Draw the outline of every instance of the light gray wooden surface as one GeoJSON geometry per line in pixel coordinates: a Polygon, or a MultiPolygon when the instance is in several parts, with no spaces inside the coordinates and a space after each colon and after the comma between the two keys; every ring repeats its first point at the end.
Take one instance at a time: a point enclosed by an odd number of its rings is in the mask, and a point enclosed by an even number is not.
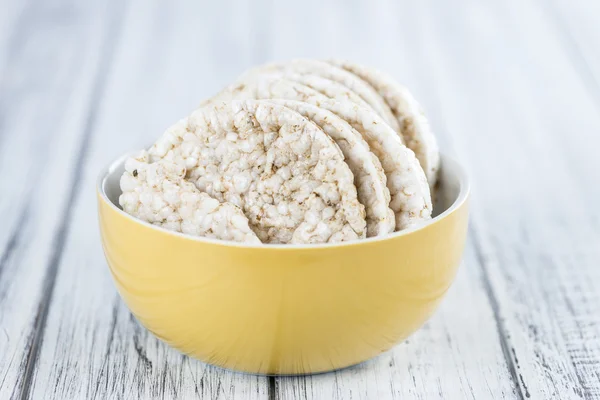
{"type": "Polygon", "coordinates": [[[600,3],[592,1],[463,1],[287,2],[241,0],[226,2],[166,2],[158,0],[113,0],[86,2],[71,0],[0,0],[0,399],[136,399],[140,398],[301,399],[600,399],[600,173],[600,3]],[[464,262],[454,284],[437,313],[420,331],[388,353],[354,368],[318,376],[269,378],[230,373],[192,360],[163,345],[138,324],[117,295],[103,257],[96,222],[94,182],[101,167],[120,153],[146,145],[168,126],[247,67],[270,60],[298,57],[342,57],[380,67],[411,88],[426,110],[443,149],[462,160],[473,181],[472,217],[464,262]]]}

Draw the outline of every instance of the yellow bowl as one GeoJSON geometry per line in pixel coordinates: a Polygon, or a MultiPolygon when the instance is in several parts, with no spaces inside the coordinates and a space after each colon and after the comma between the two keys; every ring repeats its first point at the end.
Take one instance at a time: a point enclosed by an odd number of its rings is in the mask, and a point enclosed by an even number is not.
{"type": "Polygon", "coordinates": [[[123,171],[124,157],[111,164],[100,176],[98,184],[99,220],[104,251],[119,293],[138,320],[159,338],[183,352],[211,364],[240,371],[264,374],[307,374],[337,369],[365,361],[389,349],[419,328],[431,315],[451,284],[461,259],[467,229],[469,185],[464,172],[456,162],[443,155],[436,217],[421,227],[377,238],[332,245],[244,245],[188,236],[163,229],[138,220],[124,213],[118,206],[119,178],[123,171]]]}

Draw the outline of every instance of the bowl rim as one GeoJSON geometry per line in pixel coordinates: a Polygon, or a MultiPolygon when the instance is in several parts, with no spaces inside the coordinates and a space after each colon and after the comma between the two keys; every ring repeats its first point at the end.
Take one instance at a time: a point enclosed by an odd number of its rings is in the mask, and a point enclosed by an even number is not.
{"type": "Polygon", "coordinates": [[[457,197],[448,208],[435,217],[419,225],[383,236],[359,239],[337,243],[307,244],[249,244],[190,235],[166,229],[138,219],[128,214],[110,200],[105,191],[105,184],[110,175],[129,157],[139,154],[139,151],[132,151],[119,156],[102,169],[97,179],[96,189],[100,199],[119,214],[141,226],[183,239],[203,243],[228,247],[234,247],[267,250],[329,249],[333,248],[368,244],[381,241],[388,241],[420,231],[444,219],[463,205],[469,196],[471,189],[470,182],[464,168],[453,158],[444,153],[440,153],[441,167],[451,165],[460,187],[457,197]]]}

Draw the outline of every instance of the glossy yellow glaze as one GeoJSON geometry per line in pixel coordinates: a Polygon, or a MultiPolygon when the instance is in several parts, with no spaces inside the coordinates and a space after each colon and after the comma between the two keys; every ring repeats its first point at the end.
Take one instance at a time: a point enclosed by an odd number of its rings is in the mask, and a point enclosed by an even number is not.
{"type": "Polygon", "coordinates": [[[466,197],[447,212],[423,228],[386,238],[336,246],[298,247],[246,247],[187,237],[166,231],[135,220],[111,204],[106,197],[99,193],[99,213],[102,241],[109,266],[120,294],[135,316],[155,335],[181,351],[211,364],[246,372],[270,374],[299,374],[320,372],[344,367],[361,362],[384,352],[419,328],[431,315],[451,284],[461,259],[467,229],[468,209],[466,197]]]}

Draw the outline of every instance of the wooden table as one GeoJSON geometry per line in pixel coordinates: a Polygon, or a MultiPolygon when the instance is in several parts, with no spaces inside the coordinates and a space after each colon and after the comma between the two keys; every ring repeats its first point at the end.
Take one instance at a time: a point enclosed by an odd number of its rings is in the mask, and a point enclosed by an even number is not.
{"type": "Polygon", "coordinates": [[[0,0],[0,399],[189,398],[234,399],[436,399],[600,399],[600,84],[600,1],[454,1],[294,2],[256,1],[169,2],[157,0],[0,0]],[[474,183],[469,239],[460,273],[438,312],[420,331],[388,353],[359,366],[334,373],[302,377],[259,377],[227,372],[187,358],[158,341],[135,321],[117,294],[102,253],[96,219],[95,180],[101,167],[120,153],[147,145],[172,123],[247,67],[270,60],[295,57],[344,57],[386,69],[412,89],[425,108],[444,151],[461,159],[474,183]]]}

